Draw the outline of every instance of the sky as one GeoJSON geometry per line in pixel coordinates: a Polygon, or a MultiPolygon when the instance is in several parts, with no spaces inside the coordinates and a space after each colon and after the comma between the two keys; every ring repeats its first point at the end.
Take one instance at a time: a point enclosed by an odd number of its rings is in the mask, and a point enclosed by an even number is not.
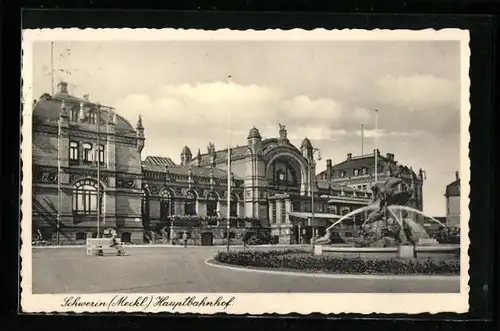
{"type": "MultiPolygon", "coordinates": [[[[424,185],[424,211],[432,216],[444,216],[446,212],[444,194],[446,185],[453,181],[460,164],[460,43],[456,41],[208,41],[54,41],[53,55],[54,81],[67,80],[69,93],[78,96],[89,94],[92,101],[116,108],[116,112],[126,118],[135,126],[139,114],[143,118],[146,140],[143,156],[167,156],[179,163],[182,148],[187,144],[195,156],[199,147],[204,154],[209,142],[213,142],[217,149],[226,148],[229,138],[232,145],[244,145],[249,130],[255,125],[265,139],[278,136],[279,123],[286,125],[291,142],[298,147],[306,136],[320,150],[322,158],[317,167],[317,174],[326,168],[326,159],[332,159],[333,164],[344,161],[348,152],[354,155],[371,152],[377,145],[382,154],[393,153],[400,164],[425,169],[427,179],[424,185]],[[379,110],[378,130],[375,130],[375,109],[379,110]],[[364,138],[362,144],[361,125],[364,138]]],[[[34,97],[51,92],[51,50],[49,42],[36,42],[33,47],[34,63],[34,97]]]]}

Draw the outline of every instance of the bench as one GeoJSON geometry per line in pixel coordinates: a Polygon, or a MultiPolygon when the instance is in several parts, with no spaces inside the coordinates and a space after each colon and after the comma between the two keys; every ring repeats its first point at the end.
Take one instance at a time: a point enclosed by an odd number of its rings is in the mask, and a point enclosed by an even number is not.
{"type": "Polygon", "coordinates": [[[116,238],[117,246],[111,247],[112,242],[111,238],[87,238],[87,242],[86,247],[87,248],[86,252],[88,256],[103,256],[107,254],[122,255],[125,253],[124,248],[120,240],[116,238]]]}

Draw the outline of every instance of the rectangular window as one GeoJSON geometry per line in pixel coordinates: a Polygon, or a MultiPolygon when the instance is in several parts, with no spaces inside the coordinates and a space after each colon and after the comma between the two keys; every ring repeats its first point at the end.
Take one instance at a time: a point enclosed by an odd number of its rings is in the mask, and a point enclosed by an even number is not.
{"type": "Polygon", "coordinates": [[[101,145],[99,147],[98,154],[98,158],[100,164],[104,163],[104,147],[105,146],[101,145]]]}
{"type": "Polygon", "coordinates": [[[271,219],[272,223],[275,223],[277,219],[277,216],[276,203],[274,201],[270,202],[271,204],[271,208],[272,212],[271,219]]]}
{"type": "Polygon", "coordinates": [[[286,206],[284,202],[282,202],[281,205],[281,222],[285,222],[286,220],[286,206]]]}
{"type": "Polygon", "coordinates": [[[78,142],[72,141],[69,144],[69,159],[70,163],[77,163],[79,158],[78,153],[78,142]]]}
{"type": "Polygon", "coordinates": [[[305,212],[311,212],[311,203],[312,202],[309,201],[305,202],[305,212]]]}

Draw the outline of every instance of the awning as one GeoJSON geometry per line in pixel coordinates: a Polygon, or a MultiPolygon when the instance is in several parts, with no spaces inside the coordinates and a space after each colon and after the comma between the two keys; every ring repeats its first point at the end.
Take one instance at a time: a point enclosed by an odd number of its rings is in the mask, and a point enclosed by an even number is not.
{"type": "MultiPolygon", "coordinates": [[[[342,216],[334,214],[326,213],[315,213],[314,216],[315,219],[340,219],[342,216]]],[[[304,212],[288,212],[289,215],[292,216],[299,218],[303,218],[305,219],[312,218],[312,213],[304,212]]]]}

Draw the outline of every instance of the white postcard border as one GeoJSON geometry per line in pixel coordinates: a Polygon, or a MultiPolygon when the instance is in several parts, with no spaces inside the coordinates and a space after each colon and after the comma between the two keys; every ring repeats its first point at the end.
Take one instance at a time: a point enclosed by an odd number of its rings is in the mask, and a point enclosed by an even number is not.
{"type": "Polygon", "coordinates": [[[285,30],[239,31],[224,29],[215,31],[172,29],[58,29],[23,30],[22,91],[23,101],[21,155],[22,159],[21,230],[21,306],[23,312],[72,312],[76,313],[91,312],[140,312],[151,313],[164,312],[209,314],[220,313],[238,314],[291,313],[307,314],[314,313],[330,314],[335,313],[406,313],[410,314],[450,312],[463,313],[468,311],[469,305],[469,249],[468,223],[470,218],[469,203],[470,182],[469,137],[470,112],[469,91],[470,86],[469,71],[469,34],[467,30],[452,29],[434,30],[333,30],[319,29],[308,31],[299,29],[285,30]],[[31,234],[32,158],[32,128],[31,117],[33,96],[32,92],[33,66],[32,41],[51,41],[70,40],[195,40],[393,40],[456,40],[461,42],[461,124],[460,128],[461,144],[460,148],[461,168],[461,258],[460,293],[398,294],[375,293],[365,294],[319,293],[237,293],[205,293],[89,294],[32,294],[31,234]],[[79,298],[81,306],[63,306],[68,297],[79,298]],[[159,299],[170,304],[155,306],[159,299]],[[115,304],[120,300],[131,303],[127,305],[115,304]]]}

